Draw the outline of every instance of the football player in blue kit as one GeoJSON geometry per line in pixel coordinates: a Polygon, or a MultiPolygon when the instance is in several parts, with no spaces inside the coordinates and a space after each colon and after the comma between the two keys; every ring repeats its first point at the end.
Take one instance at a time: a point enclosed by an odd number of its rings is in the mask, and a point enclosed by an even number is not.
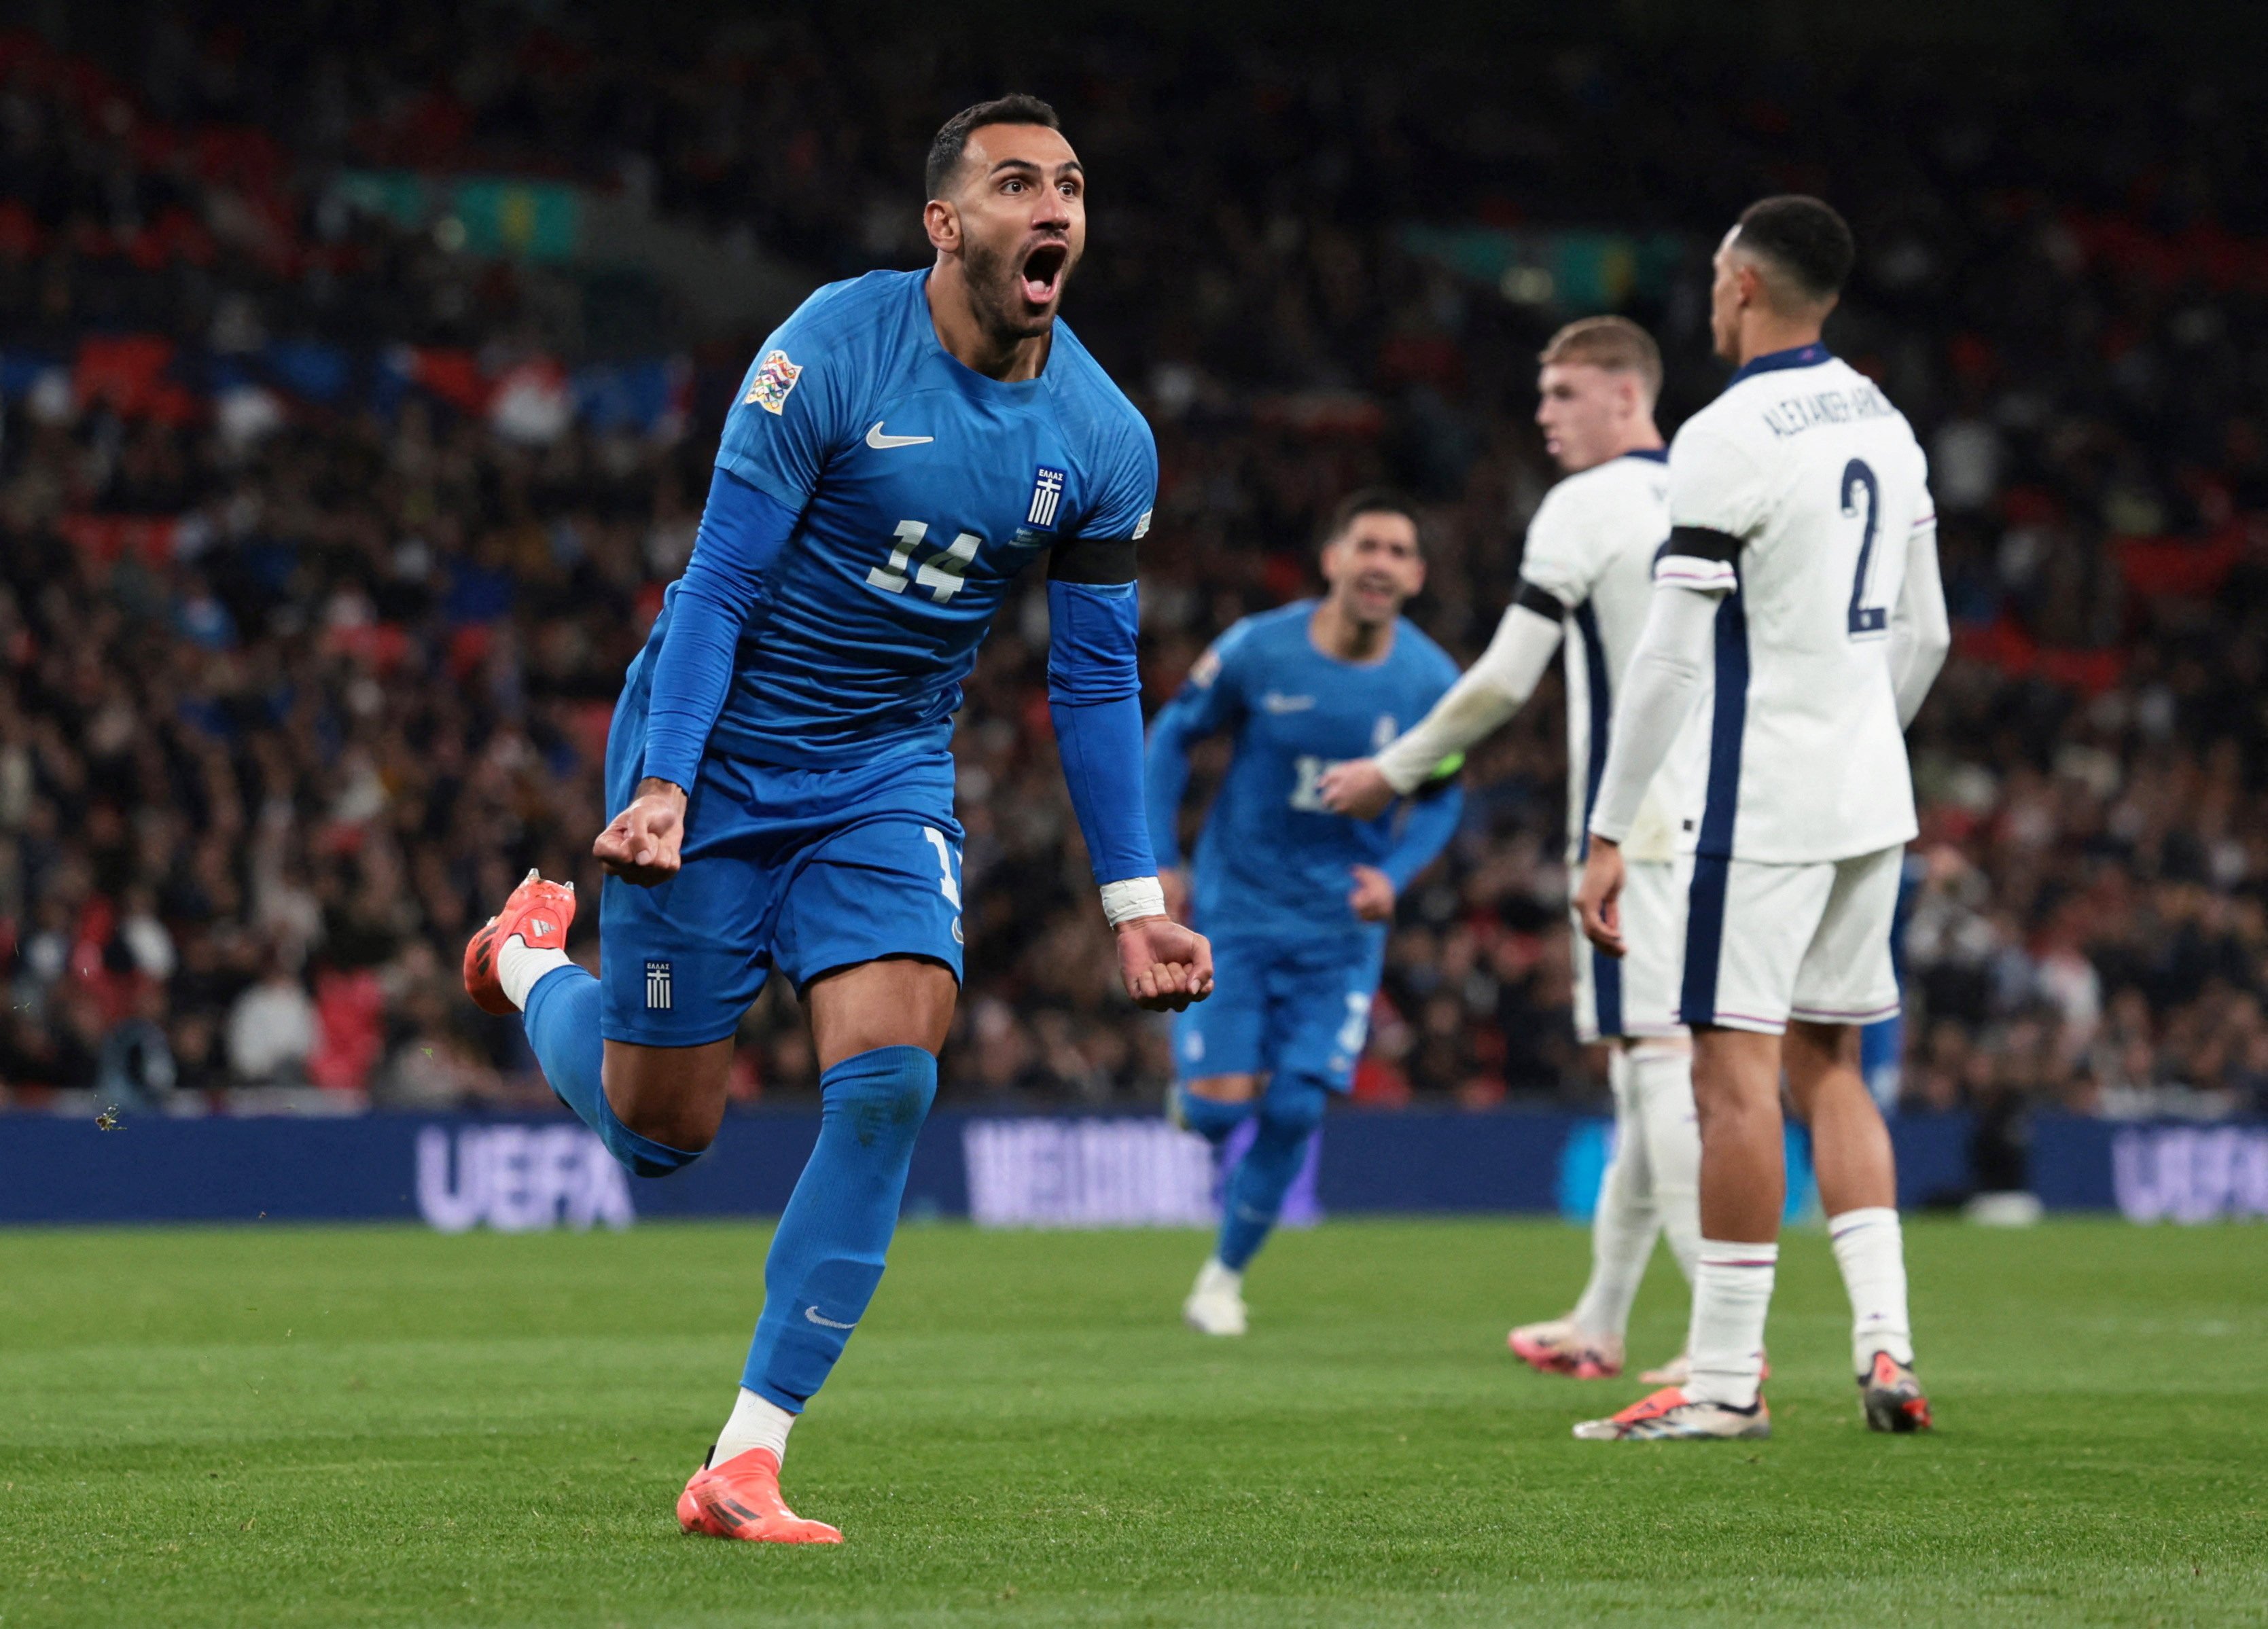
{"type": "Polygon", "coordinates": [[[1085,241],[1085,173],[1046,103],[1016,95],[968,108],[942,127],[930,150],[924,221],[936,259],[920,273],[878,272],[818,290],[766,341],[728,415],[696,548],[628,675],[609,736],[605,779],[613,820],[593,847],[609,873],[600,903],[601,976],[572,965],[563,950],[573,893],[533,875],[467,949],[467,988],[489,1011],[524,1010],[527,1038],[553,1089],[633,1172],[659,1176],[694,1160],[718,1130],[735,1027],[769,976],[790,979],[808,1012],[821,1073],[822,1129],[768,1252],[763,1304],[731,1419],[677,1503],[684,1530],[762,1542],[839,1542],[836,1530],[788,1510],[777,1483],[789,1427],[828,1374],[877,1287],[959,988],[961,828],[954,818],[951,723],[987,626],[1020,574],[1043,560],[1050,617],[1049,693],[1057,745],[1130,995],[1145,1008],[1178,1010],[1211,988],[1207,943],[1167,916],[1142,806],[1142,717],[1136,655],[1135,542],[1147,530],[1158,467],[1148,426],[1056,313],[1085,241]]]}
{"type": "Polygon", "coordinates": [[[1242,1273],[1271,1229],[1331,1094],[1348,1090],[1363,1046],[1396,898],[1454,834],[1462,803],[1452,762],[1409,799],[1367,822],[1327,811],[1318,783],[1334,764],[1370,755],[1427,712],[1459,676],[1451,658],[1399,613],[1425,577],[1417,517],[1405,499],[1375,489],[1347,498],[1328,524],[1322,559],[1328,594],[1238,621],[1198,660],[1180,695],[1154,719],[1146,764],[1152,846],[1172,897],[1182,893],[1176,826],[1195,741],[1224,730],[1234,735],[1233,755],[1196,849],[1191,918],[1211,934],[1222,993],[1176,1019],[1174,1118],[1219,1146],[1248,1117],[1258,1121],[1249,1147],[1226,1179],[1219,1243],[1183,1308],[1188,1323],[1208,1335],[1243,1334],[1242,1273]]]}

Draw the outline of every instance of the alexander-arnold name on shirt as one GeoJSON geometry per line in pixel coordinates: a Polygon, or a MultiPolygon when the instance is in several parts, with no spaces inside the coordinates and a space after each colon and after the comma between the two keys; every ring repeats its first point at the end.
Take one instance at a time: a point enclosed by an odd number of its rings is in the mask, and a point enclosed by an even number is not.
{"type": "Polygon", "coordinates": [[[1837,424],[1894,415],[1896,410],[1873,385],[1862,380],[1849,386],[1783,399],[1761,415],[1764,423],[1778,437],[1791,437],[1822,424],[1837,424]]]}

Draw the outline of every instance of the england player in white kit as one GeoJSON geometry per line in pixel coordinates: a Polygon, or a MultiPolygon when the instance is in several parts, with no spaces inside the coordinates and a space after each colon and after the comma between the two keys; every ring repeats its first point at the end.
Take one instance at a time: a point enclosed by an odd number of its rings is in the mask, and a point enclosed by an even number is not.
{"type": "MultiPolygon", "coordinates": [[[[1320,783],[1326,806],[1366,818],[1427,779],[1440,763],[1475,746],[1525,704],[1565,637],[1571,876],[1587,853],[1587,825],[1609,745],[1613,705],[1647,615],[1655,554],[1668,534],[1667,455],[1653,416],[1662,367],[1653,340],[1627,318],[1598,316],[1566,325],[1540,353],[1538,424],[1566,477],[1548,494],[1528,526],[1517,592],[1488,649],[1425,719],[1374,757],[1335,767],[1320,783]]],[[[1687,730],[1650,788],[1624,847],[1629,875],[1622,902],[1631,950],[1619,959],[1575,937],[1576,1029],[1584,1043],[1606,1042],[1616,1116],[1614,1143],[1594,1218],[1594,1269],[1569,1316],[1513,1330],[1510,1349],[1540,1371],[1609,1379],[1623,1372],[1626,1323],[1658,1233],[1666,1233],[1681,1270],[1690,1280],[1699,1245],[1698,1135],[1693,1108],[1687,1033],[1678,1015],[1686,890],[1698,815],[1699,707],[1690,708],[1687,730]]],[[[1684,1378],[1683,1357],[1645,1378],[1669,1383],[1684,1378]]]]}
{"type": "Polygon", "coordinates": [[[1870,381],[1825,350],[1819,335],[1856,257],[1842,217],[1816,199],[1779,196],[1750,206],[1717,253],[1712,321],[1719,351],[1740,365],[1722,396],[1682,427],[1670,452],[1670,538],[1657,569],[1650,615],[1616,709],[1611,749],[1590,822],[1594,847],[1577,898],[1587,934],[1610,953],[1625,949],[1624,844],[1636,833],[1647,790],[1704,679],[1712,680],[1705,793],[1688,913],[1680,1010],[1695,1034],[1694,1089],[1700,1118],[1702,1242],[1695,1277],[1690,1377],[1575,1434],[1598,1439],[1766,1436],[1771,1427],[1758,1383],[1785,1192],[1779,1078],[1813,1134],[1819,1187],[1854,1313],[1853,1355],[1867,1424],[1883,1431],[1926,1428],[1931,1411],[1914,1374],[1889,1137],[1858,1069],[1859,1026],[1897,1009],[1889,941],[1904,847],[1918,832],[1904,736],[1949,646],[1924,456],[1904,419],[1870,381]]]}

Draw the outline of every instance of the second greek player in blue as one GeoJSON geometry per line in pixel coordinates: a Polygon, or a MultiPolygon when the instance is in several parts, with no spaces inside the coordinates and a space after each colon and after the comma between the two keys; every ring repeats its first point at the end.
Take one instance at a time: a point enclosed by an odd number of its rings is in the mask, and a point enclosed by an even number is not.
{"type": "Polygon", "coordinates": [[[1234,623],[1196,664],[1183,689],[1152,723],[1145,772],[1152,842],[1175,916],[1183,894],[1212,944],[1219,993],[1176,1019],[1174,1117],[1221,1147],[1245,1121],[1257,1119],[1250,1144],[1226,1178],[1221,1234],[1183,1309],[1188,1323],[1209,1335],[1245,1332],[1242,1273],[1273,1227],[1331,1095],[1348,1091],[1363,1046],[1396,899],[1454,834],[1462,806],[1454,765],[1373,820],[1329,813],[1321,800],[1319,781],[1334,764],[1368,756],[1428,711],[1459,675],[1450,657],[1400,613],[1425,580],[1418,515],[1406,498],[1373,489],[1347,498],[1327,525],[1322,558],[1328,593],[1234,623]],[[1184,878],[1176,827],[1195,741],[1225,730],[1234,737],[1234,753],[1184,878]]]}

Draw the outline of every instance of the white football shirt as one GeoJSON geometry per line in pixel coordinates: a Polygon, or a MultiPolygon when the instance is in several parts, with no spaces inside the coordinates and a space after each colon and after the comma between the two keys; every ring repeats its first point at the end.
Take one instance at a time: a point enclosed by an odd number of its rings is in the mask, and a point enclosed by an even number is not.
{"type": "Polygon", "coordinates": [[[1717,615],[1712,706],[1698,852],[1774,864],[1849,859],[1910,840],[1918,832],[1909,764],[1889,667],[1889,627],[1915,533],[1935,531],[1924,454],[1905,419],[1871,381],[1816,344],[1751,359],[1716,400],[1682,426],[1670,449],[1668,493],[1672,544],[1656,568],[1656,583],[1730,590],[1717,615]]]}
{"type": "MultiPolygon", "coordinates": [[[[1655,556],[1669,534],[1667,460],[1660,451],[1630,453],[1568,476],[1551,489],[1531,519],[1521,565],[1521,579],[1550,593],[1565,607],[1565,682],[1568,711],[1569,862],[1580,860],[1607,749],[1615,702],[1648,613],[1655,556]]],[[[1656,773],[1624,847],[1631,861],[1669,861],[1682,848],[1691,850],[1697,829],[1705,703],[1697,705],[1663,767],[1656,773]]]]}

